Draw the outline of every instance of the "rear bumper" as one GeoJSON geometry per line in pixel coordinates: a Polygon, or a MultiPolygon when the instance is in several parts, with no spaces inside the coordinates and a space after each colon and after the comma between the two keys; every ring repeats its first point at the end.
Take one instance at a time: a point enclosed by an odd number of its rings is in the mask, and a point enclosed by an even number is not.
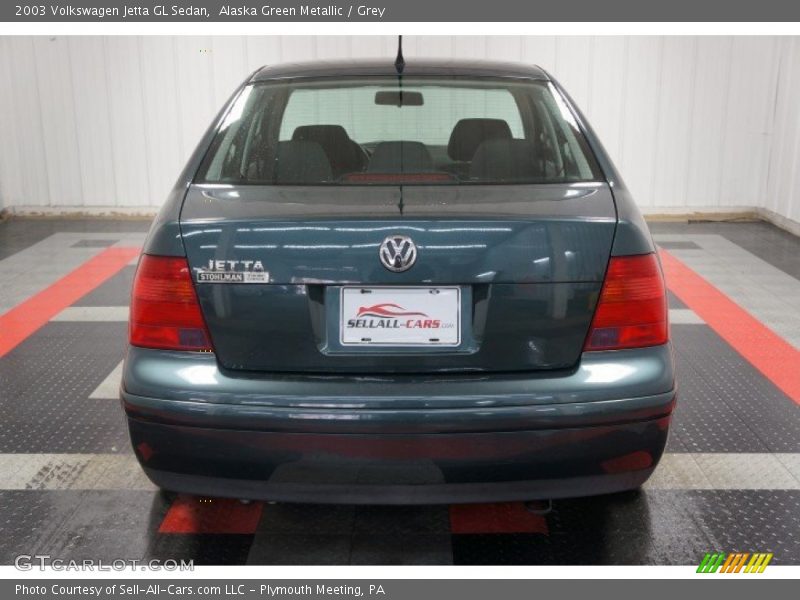
{"type": "Polygon", "coordinates": [[[638,487],[647,479],[661,456],[666,441],[669,416],[654,420],[613,426],[573,429],[469,434],[369,435],[308,434],[223,430],[155,424],[129,419],[131,439],[146,473],[159,487],[186,493],[282,501],[329,503],[373,503],[386,504],[505,501],[581,496],[615,492],[638,487]]]}
{"type": "Polygon", "coordinates": [[[285,501],[369,503],[420,503],[502,501],[600,494],[636,488],[647,479],[663,453],[675,399],[669,346],[642,351],[588,355],[575,372],[546,377],[490,375],[440,378],[289,378],[234,380],[215,370],[213,355],[187,365],[185,355],[131,349],[124,374],[122,396],[135,452],[150,479],[163,488],[189,493],[285,501]],[[156,368],[158,381],[172,371],[172,388],[166,386],[160,398],[131,393],[130,387],[142,390],[143,367],[156,368]],[[180,384],[192,376],[200,389],[180,384]],[[632,389],[650,393],[627,395],[632,389]],[[425,388],[439,394],[424,395],[425,388]]]}

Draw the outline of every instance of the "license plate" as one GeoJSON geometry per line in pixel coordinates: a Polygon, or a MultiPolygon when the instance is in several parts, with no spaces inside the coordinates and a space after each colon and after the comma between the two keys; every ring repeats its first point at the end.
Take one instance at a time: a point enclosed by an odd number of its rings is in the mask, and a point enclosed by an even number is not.
{"type": "Polygon", "coordinates": [[[340,340],[341,345],[384,346],[455,346],[460,345],[461,317],[460,287],[343,287],[341,291],[340,340]]]}

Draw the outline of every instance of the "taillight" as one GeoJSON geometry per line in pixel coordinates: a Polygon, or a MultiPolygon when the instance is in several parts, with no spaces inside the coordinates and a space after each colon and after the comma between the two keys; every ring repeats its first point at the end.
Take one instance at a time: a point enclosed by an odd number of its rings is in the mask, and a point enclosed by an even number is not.
{"type": "Polygon", "coordinates": [[[584,350],[588,351],[624,349],[659,345],[668,342],[667,302],[663,277],[655,254],[611,257],[604,283],[584,350]]]}
{"type": "Polygon", "coordinates": [[[189,266],[185,258],[143,255],[137,268],[133,289],[130,312],[129,335],[130,344],[142,347],[175,350],[212,351],[210,339],[193,285],[189,266]]]}

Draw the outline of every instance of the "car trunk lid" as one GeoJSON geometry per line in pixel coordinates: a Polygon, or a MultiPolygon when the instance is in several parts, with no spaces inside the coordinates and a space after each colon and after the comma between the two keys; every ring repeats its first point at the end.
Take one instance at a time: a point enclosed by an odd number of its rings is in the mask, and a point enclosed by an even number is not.
{"type": "Polygon", "coordinates": [[[181,215],[182,238],[218,361],[230,370],[269,372],[366,373],[488,371],[523,371],[570,368],[579,358],[607,266],[616,224],[614,200],[606,183],[475,186],[282,186],[192,185],[181,215]],[[349,322],[402,326],[406,323],[450,320],[457,331],[406,338],[368,331],[360,338],[345,333],[349,322]],[[415,264],[403,272],[394,272],[381,263],[379,251],[387,237],[408,237],[417,249],[415,264]]]}

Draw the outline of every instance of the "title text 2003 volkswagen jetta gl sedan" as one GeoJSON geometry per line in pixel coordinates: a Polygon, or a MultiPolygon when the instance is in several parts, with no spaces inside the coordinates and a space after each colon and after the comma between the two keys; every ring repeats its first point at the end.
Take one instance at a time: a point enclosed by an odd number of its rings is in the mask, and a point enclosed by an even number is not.
{"type": "Polygon", "coordinates": [[[663,277],[651,237],[616,170],[580,112],[550,75],[535,67],[494,63],[409,61],[400,75],[390,60],[267,67],[255,72],[236,92],[205,135],[151,229],[136,274],[131,306],[130,339],[121,392],[135,452],[148,476],[161,488],[189,493],[303,502],[407,503],[499,501],[607,493],[640,487],[656,466],[666,442],[675,391],[663,277]]]}

